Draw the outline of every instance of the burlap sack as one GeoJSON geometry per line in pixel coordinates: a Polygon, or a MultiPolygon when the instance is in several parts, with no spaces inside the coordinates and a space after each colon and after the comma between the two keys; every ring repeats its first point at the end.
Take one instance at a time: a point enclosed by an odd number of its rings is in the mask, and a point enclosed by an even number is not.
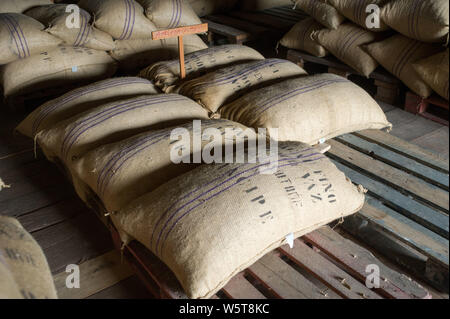
{"type": "Polygon", "coordinates": [[[307,18],[295,24],[293,28],[280,40],[280,44],[285,47],[292,49],[304,51],[318,57],[323,57],[329,54],[328,53],[327,50],[315,40],[312,37],[315,32],[323,29],[323,26],[317,22],[312,18],[307,18]]]}
{"type": "Polygon", "coordinates": [[[425,98],[431,96],[432,90],[421,78],[414,69],[413,64],[419,60],[436,54],[443,49],[439,46],[436,46],[411,39],[399,34],[397,34],[383,41],[374,43],[364,46],[364,49],[374,58],[387,70],[398,78],[413,91],[420,96],[425,98]]]}
{"type": "Polygon", "coordinates": [[[116,63],[106,52],[102,51],[85,48],[77,48],[64,46],[60,46],[51,50],[41,52],[28,58],[15,61],[0,67],[0,82],[3,87],[4,96],[10,96],[27,93],[41,89],[81,82],[94,82],[111,76],[115,73],[117,68],[116,63]]]}
{"type": "Polygon", "coordinates": [[[413,67],[426,84],[428,84],[434,91],[447,100],[449,100],[449,50],[447,47],[446,51],[440,53],[424,59],[420,60],[413,64],[413,67]]]}
{"type": "Polygon", "coordinates": [[[22,13],[31,8],[36,6],[52,4],[52,0],[1,0],[0,3],[0,13],[22,13]]]}
{"type": "Polygon", "coordinates": [[[91,15],[86,11],[80,8],[79,27],[69,27],[67,23],[68,19],[71,21],[71,17],[74,13],[70,11],[66,13],[67,5],[65,4],[53,4],[55,5],[42,6],[33,8],[25,12],[25,14],[39,21],[47,27],[46,31],[51,34],[63,40],[67,45],[74,46],[81,46],[98,50],[108,51],[114,49],[114,44],[112,36],[90,25],[91,15]]]}
{"type": "Polygon", "coordinates": [[[49,160],[63,163],[70,169],[72,161],[80,157],[90,150],[105,144],[119,141],[150,129],[163,128],[168,127],[194,119],[208,119],[207,112],[194,102],[183,96],[172,94],[160,94],[158,95],[146,95],[124,100],[112,102],[87,111],[70,118],[49,129],[41,131],[37,136],[37,140],[49,160]]]}
{"type": "Polygon", "coordinates": [[[448,43],[449,23],[449,4],[448,0],[391,0],[381,9],[381,19],[392,28],[406,36],[424,42],[443,42],[448,43]]]}
{"type": "Polygon", "coordinates": [[[364,90],[357,85],[339,76],[331,74],[320,74],[285,81],[250,93],[232,103],[221,108],[220,112],[222,117],[255,128],[267,128],[269,136],[276,129],[279,141],[299,141],[309,144],[315,144],[322,139],[326,140],[337,136],[359,130],[388,128],[392,126],[375,100],[364,90]]]}
{"type": "Polygon", "coordinates": [[[34,19],[25,15],[16,13],[2,13],[0,17],[0,64],[6,64],[14,61],[18,59],[22,59],[50,48],[55,47],[63,41],[51,35],[44,31],[45,27],[41,23],[34,19]]]}
{"type": "Polygon", "coordinates": [[[166,29],[201,24],[201,21],[188,2],[183,0],[137,0],[143,7],[145,11],[145,15],[159,28],[166,29]]]}
{"type": "Polygon", "coordinates": [[[23,299],[23,294],[22,296],[12,274],[2,254],[0,249],[0,300],[9,299],[23,299]]]}
{"type": "Polygon", "coordinates": [[[313,36],[317,41],[321,45],[324,47],[340,60],[361,74],[367,77],[378,67],[378,62],[360,47],[362,45],[374,42],[381,39],[379,34],[363,29],[351,23],[346,23],[339,26],[339,28],[335,30],[323,30],[315,32],[313,36]]]}
{"type": "Polygon", "coordinates": [[[156,29],[155,25],[145,17],[144,10],[140,4],[133,0],[80,0],[78,3],[79,6],[92,14],[95,18],[94,25],[99,29],[110,34],[113,38],[121,40],[138,39],[151,37],[151,32],[156,29]]]}
{"type": "MultiPolygon", "coordinates": [[[[241,45],[225,45],[213,47],[185,55],[186,76],[185,81],[205,74],[214,70],[235,64],[258,60],[263,60],[264,58],[259,52],[249,47],[241,45]]],[[[179,58],[174,60],[158,62],[148,67],[140,72],[139,76],[153,81],[157,87],[161,88],[165,92],[169,92],[173,90],[175,85],[180,79],[180,73],[179,58]]]]}
{"type": "Polygon", "coordinates": [[[196,14],[200,17],[216,13],[224,12],[232,10],[238,2],[238,0],[187,0],[196,14]]]}
{"type": "Polygon", "coordinates": [[[48,129],[62,121],[93,108],[104,104],[119,100],[146,94],[155,94],[159,93],[152,83],[145,79],[134,77],[125,77],[121,78],[114,78],[101,81],[73,90],[57,98],[47,102],[33,111],[27,118],[20,123],[16,130],[22,134],[32,138],[42,130],[48,129]]]}
{"type": "MultiPolygon", "coordinates": [[[[0,256],[4,256],[0,260],[0,264],[4,262],[3,266],[8,268],[24,299],[56,299],[57,295],[48,264],[42,250],[38,244],[16,219],[4,216],[0,216],[0,256]]],[[[15,293],[13,297],[17,297],[15,293]]]]}
{"type": "Polygon", "coordinates": [[[117,213],[112,215],[113,222],[121,232],[131,236],[146,246],[173,270],[189,298],[208,298],[225,285],[232,277],[252,264],[268,252],[286,243],[286,235],[293,234],[298,237],[334,220],[357,212],[364,203],[364,189],[353,185],[335,166],[328,158],[313,148],[304,148],[292,142],[280,144],[279,151],[278,168],[277,174],[260,174],[267,169],[266,164],[226,164],[204,165],[168,182],[154,191],[139,198],[117,213]]]}
{"type": "Polygon", "coordinates": [[[239,1],[239,8],[242,10],[251,11],[255,11],[268,9],[276,7],[279,7],[292,5],[293,0],[247,0],[243,1],[239,1]]]}
{"type": "Polygon", "coordinates": [[[303,11],[315,19],[320,23],[326,27],[330,29],[337,29],[341,23],[343,23],[345,19],[334,7],[326,3],[326,0],[295,0],[295,9],[303,11]]]}
{"type": "Polygon", "coordinates": [[[176,91],[181,94],[189,97],[196,101],[214,114],[223,104],[231,102],[246,93],[252,90],[275,83],[287,78],[305,75],[306,73],[303,69],[290,61],[278,59],[268,59],[260,61],[251,62],[223,68],[200,77],[183,83],[176,91]]]}
{"type": "Polygon", "coordinates": [[[328,3],[335,7],[338,11],[340,13],[347,18],[358,25],[363,28],[368,29],[373,32],[379,32],[388,30],[389,28],[380,18],[379,24],[379,28],[368,28],[367,23],[366,23],[370,13],[373,11],[366,12],[367,7],[372,4],[377,5],[381,10],[382,6],[389,0],[328,0],[328,3]]]}
{"type": "MultiPolygon", "coordinates": [[[[178,43],[177,38],[173,38],[161,40],[153,40],[148,38],[146,39],[116,41],[116,48],[111,52],[111,56],[120,63],[120,68],[124,70],[134,70],[144,68],[156,62],[163,60],[171,59],[179,56],[178,43]]],[[[203,42],[199,36],[195,35],[191,35],[184,37],[184,49],[186,54],[187,54],[208,48],[208,46],[203,42]]]]}
{"type": "MultiPolygon", "coordinates": [[[[78,180],[83,181],[76,188],[79,195],[86,201],[94,193],[99,197],[108,212],[115,212],[122,208],[133,200],[155,189],[169,180],[197,167],[199,163],[193,163],[192,155],[194,151],[193,138],[193,122],[191,121],[183,125],[156,131],[149,131],[114,144],[103,145],[86,154],[78,160],[74,161],[73,168],[78,180]],[[176,145],[171,137],[179,128],[187,130],[189,143],[184,151],[187,163],[173,163],[171,156],[173,150],[184,144],[176,145]]],[[[198,121],[202,131],[196,133],[195,139],[201,143],[195,153],[201,154],[207,144],[208,149],[217,146],[221,148],[228,144],[233,145],[235,141],[226,139],[225,135],[226,129],[245,131],[246,127],[234,122],[223,120],[208,120],[206,121],[198,121]],[[202,140],[202,132],[208,134],[206,130],[214,127],[224,134],[211,142],[207,140],[202,140]]]]}

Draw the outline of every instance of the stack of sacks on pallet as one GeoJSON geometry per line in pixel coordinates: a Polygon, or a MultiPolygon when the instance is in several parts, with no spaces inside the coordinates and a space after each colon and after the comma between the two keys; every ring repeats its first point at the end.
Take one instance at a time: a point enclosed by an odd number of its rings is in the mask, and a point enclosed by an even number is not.
{"type": "Polygon", "coordinates": [[[397,77],[410,89],[421,97],[426,98],[432,94],[433,89],[442,96],[448,98],[448,78],[444,80],[446,73],[448,74],[448,61],[441,59],[439,55],[436,59],[431,57],[436,54],[445,54],[442,44],[448,44],[449,30],[449,2],[445,0],[422,1],[398,0],[391,0],[381,10],[381,19],[384,23],[400,33],[383,41],[364,46],[365,48],[384,68],[397,77]],[[424,74],[424,69],[415,65],[421,65],[421,60],[427,59],[427,69],[424,74]],[[431,73],[433,69],[442,69],[436,77],[431,73]],[[437,63],[432,67],[430,63],[437,63]]]}
{"type": "Polygon", "coordinates": [[[345,17],[338,12],[335,8],[327,3],[327,0],[296,0],[294,8],[302,11],[306,13],[312,17],[321,24],[327,28],[335,30],[345,21],[345,17]]]}
{"type": "Polygon", "coordinates": [[[55,287],[48,263],[44,254],[41,248],[35,240],[23,227],[15,218],[0,215],[0,299],[56,299],[57,295],[55,287]]]}
{"type": "Polygon", "coordinates": [[[153,191],[138,198],[111,216],[125,243],[133,237],[144,245],[169,266],[190,298],[209,298],[224,286],[231,278],[251,265],[268,252],[286,243],[287,236],[299,237],[324,225],[359,211],[364,203],[364,189],[353,185],[335,165],[317,149],[295,142],[279,143],[278,159],[270,164],[255,163],[202,165],[164,184],[153,191]],[[274,173],[267,173],[273,169],[277,165],[274,173]]]}
{"type": "Polygon", "coordinates": [[[48,5],[53,3],[53,1],[49,0],[3,0],[1,1],[0,2],[0,13],[22,13],[31,8],[36,7],[34,6],[48,5]]]}
{"type": "Polygon", "coordinates": [[[302,76],[307,74],[303,69],[290,61],[279,59],[264,59],[266,60],[257,61],[225,67],[202,76],[183,83],[175,89],[176,92],[189,97],[196,101],[210,112],[212,117],[223,104],[231,102],[249,91],[276,83],[284,79],[302,76]]]}
{"type": "MultiPolygon", "coordinates": [[[[87,48],[69,46],[74,44],[70,39],[72,32],[64,32],[61,27],[61,21],[56,19],[51,22],[59,21],[59,24],[47,29],[45,25],[29,16],[19,13],[0,13],[0,49],[2,53],[0,57],[0,81],[5,97],[11,97],[37,91],[41,89],[68,84],[75,82],[84,82],[93,81],[111,76],[116,70],[115,62],[106,52],[87,48]],[[62,33],[66,33],[67,37],[57,37],[58,30],[62,33]]],[[[57,15],[62,12],[59,10],[53,11],[54,5],[42,9],[38,6],[27,11],[41,13],[48,8],[57,15]]],[[[91,30],[89,25],[85,24],[83,30],[91,30]]],[[[92,39],[86,36],[82,40],[92,39]]],[[[77,42],[76,44],[82,45],[85,43],[77,42]]]]}
{"type": "MultiPolygon", "coordinates": [[[[221,46],[217,46],[203,50],[188,54],[185,57],[186,78],[183,80],[186,81],[204,75],[209,72],[229,66],[246,63],[251,61],[264,60],[264,57],[257,51],[249,47],[241,45],[225,45],[221,46]]],[[[154,82],[156,86],[160,88],[163,92],[169,93],[175,90],[175,88],[181,84],[179,59],[175,59],[170,61],[164,61],[156,63],[146,68],[140,72],[139,76],[146,78],[154,82]]]]}
{"type": "Polygon", "coordinates": [[[200,17],[216,13],[226,12],[231,10],[235,7],[239,0],[187,0],[187,1],[193,9],[196,14],[200,17]]]}
{"type": "Polygon", "coordinates": [[[370,129],[389,129],[393,126],[388,122],[384,113],[375,100],[364,90],[347,79],[331,74],[321,74],[286,80],[280,83],[254,91],[229,104],[225,105],[219,110],[221,117],[241,123],[249,127],[258,128],[266,128],[270,137],[275,129],[280,141],[298,141],[310,144],[314,144],[337,136],[355,131],[370,129]]]}
{"type": "MultiPolygon", "coordinates": [[[[170,1],[160,0],[149,1],[145,0],[81,0],[78,5],[95,16],[95,27],[111,35],[115,40],[115,48],[111,52],[111,56],[120,63],[121,68],[128,71],[134,70],[169,57],[175,57],[178,53],[178,42],[176,38],[164,40],[152,40],[152,32],[161,29],[175,28],[181,26],[200,24],[200,20],[187,2],[179,0],[170,1]]],[[[194,52],[208,47],[198,35],[189,35],[184,38],[185,53],[194,52]]]]}

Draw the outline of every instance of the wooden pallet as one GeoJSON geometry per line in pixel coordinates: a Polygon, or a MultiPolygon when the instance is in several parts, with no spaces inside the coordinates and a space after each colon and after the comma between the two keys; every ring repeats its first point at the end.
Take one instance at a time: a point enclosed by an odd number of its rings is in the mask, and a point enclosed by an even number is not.
{"type": "Polygon", "coordinates": [[[201,20],[208,23],[210,32],[209,38],[210,44],[214,44],[214,37],[218,35],[226,38],[230,44],[243,44],[250,41],[263,39],[266,41],[269,39],[279,40],[294,24],[306,17],[306,15],[298,10],[294,10],[290,7],[281,7],[252,12],[234,11],[224,14],[217,14],[206,16],[201,20]]]}
{"type": "Polygon", "coordinates": [[[428,112],[429,108],[433,106],[447,111],[447,115],[448,117],[449,102],[441,97],[436,95],[431,96],[431,97],[426,99],[419,96],[411,92],[406,92],[405,105],[404,109],[409,112],[427,118],[436,122],[444,125],[449,126],[449,122],[448,120],[428,112]]]}
{"type": "MultiPolygon", "coordinates": [[[[303,67],[305,66],[305,63],[311,63],[324,66],[328,68],[328,72],[342,76],[347,78],[351,75],[359,75],[359,73],[332,56],[324,57],[325,58],[316,57],[306,53],[294,50],[287,50],[287,59],[303,67]]],[[[377,88],[376,99],[389,104],[395,104],[399,102],[400,94],[401,82],[383,69],[379,68],[370,75],[370,78],[374,80],[374,84],[377,88]]]]}
{"type": "MultiPolygon", "coordinates": [[[[296,240],[294,249],[285,246],[268,254],[252,266],[232,279],[230,283],[217,294],[216,298],[318,298],[430,298],[429,294],[408,277],[384,265],[372,252],[382,256],[440,290],[448,292],[448,219],[449,205],[448,182],[448,162],[431,153],[381,131],[364,131],[358,133],[345,135],[329,141],[332,147],[328,155],[343,172],[356,183],[364,185],[369,191],[366,204],[358,214],[347,218],[340,228],[370,248],[366,249],[329,228],[325,227],[296,240]],[[364,285],[367,265],[378,265],[382,275],[381,289],[370,290],[364,285]]],[[[135,269],[155,296],[162,298],[186,298],[179,284],[169,269],[155,256],[138,242],[125,247],[125,255],[130,257],[135,269]]],[[[110,227],[117,247],[122,247],[115,229],[110,227]]]]}

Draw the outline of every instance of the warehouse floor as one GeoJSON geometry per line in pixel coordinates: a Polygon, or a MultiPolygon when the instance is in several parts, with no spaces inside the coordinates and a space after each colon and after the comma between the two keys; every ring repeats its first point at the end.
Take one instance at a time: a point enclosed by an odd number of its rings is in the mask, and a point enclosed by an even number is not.
{"type": "MultiPolygon", "coordinates": [[[[0,176],[6,184],[10,184],[11,188],[3,190],[0,194],[0,213],[18,217],[19,220],[41,245],[49,261],[50,267],[53,273],[60,298],[151,298],[151,296],[137,277],[126,264],[122,264],[120,254],[114,251],[108,232],[92,213],[86,209],[73,192],[71,188],[54,166],[43,159],[39,161],[33,161],[33,142],[18,136],[13,138],[11,131],[23,116],[7,114],[4,106],[0,105],[0,176]],[[81,289],[65,289],[66,275],[65,270],[66,264],[80,264],[81,278],[81,289]],[[35,172],[46,170],[55,180],[40,180],[35,172]],[[63,190],[59,185],[66,185],[63,190]]],[[[426,119],[413,115],[393,106],[380,103],[394,127],[392,134],[436,153],[446,159],[449,159],[449,128],[426,119]]]]}

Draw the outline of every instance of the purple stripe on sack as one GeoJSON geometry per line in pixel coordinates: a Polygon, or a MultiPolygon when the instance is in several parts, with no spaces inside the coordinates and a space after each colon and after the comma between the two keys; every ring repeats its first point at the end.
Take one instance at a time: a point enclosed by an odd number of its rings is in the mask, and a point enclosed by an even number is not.
{"type": "Polygon", "coordinates": [[[21,43],[23,39],[23,42],[25,46],[26,52],[27,50],[26,57],[30,56],[30,53],[27,40],[19,23],[12,17],[11,18],[11,19],[17,28],[18,30],[18,35],[20,32],[20,35],[21,43]]]}
{"type": "MultiPolygon", "coordinates": [[[[166,222],[160,231],[158,236],[158,240],[155,247],[158,247],[159,240],[163,232],[167,225],[174,216],[181,210],[193,202],[197,200],[201,197],[211,192],[219,187],[224,184],[248,172],[266,165],[268,164],[266,163],[262,164],[259,164],[252,167],[244,170],[238,173],[235,172],[243,167],[249,166],[246,164],[241,164],[238,168],[230,170],[199,188],[182,197],[181,199],[175,202],[163,213],[158,221],[155,226],[153,231],[150,244],[153,245],[153,238],[154,232],[157,228],[162,219],[179,203],[193,194],[224,178],[228,178],[224,181],[223,181],[204,192],[188,202],[184,204],[171,214],[166,222]],[[230,176],[229,173],[236,174],[230,176]]],[[[283,162],[295,160],[296,161],[299,159],[295,158],[285,158],[277,161],[278,163],[283,162]]],[[[316,153],[316,155],[323,155],[320,153],[316,153]]]]}
{"type": "Polygon", "coordinates": [[[12,26],[11,26],[9,21],[7,21],[7,19],[6,14],[5,16],[1,16],[2,20],[8,29],[11,37],[14,41],[16,45],[18,56],[19,54],[19,58],[23,58],[22,57],[23,52],[22,54],[20,47],[18,43],[12,26]]]}
{"type": "Polygon", "coordinates": [[[34,135],[35,134],[40,125],[46,118],[50,114],[56,109],[66,104],[67,103],[72,101],[87,94],[99,91],[106,89],[120,86],[125,85],[133,84],[146,83],[150,84],[151,82],[145,79],[133,79],[132,81],[125,79],[115,79],[104,83],[100,86],[93,87],[87,90],[85,89],[80,89],[73,92],[73,94],[68,96],[62,100],[48,108],[43,109],[38,115],[34,121],[32,130],[34,135]]]}
{"type": "Polygon", "coordinates": [[[350,49],[352,45],[362,37],[367,34],[367,31],[363,30],[361,30],[361,32],[352,39],[350,43],[345,47],[343,52],[342,53],[343,57],[345,55],[346,51],[350,49]]]}
{"type": "Polygon", "coordinates": [[[420,43],[416,41],[413,41],[413,45],[411,47],[406,53],[403,57],[403,58],[397,66],[397,72],[396,74],[399,78],[404,67],[418,48],[419,46],[420,48],[420,43]]]}
{"type": "Polygon", "coordinates": [[[271,67],[278,64],[287,64],[292,62],[290,62],[285,60],[273,61],[268,61],[264,60],[264,63],[261,63],[255,66],[233,73],[230,75],[228,75],[224,78],[220,78],[219,80],[215,80],[212,82],[199,85],[200,87],[205,88],[213,86],[221,85],[230,83],[237,79],[245,77],[254,72],[264,68],[268,66],[271,67]]]}
{"type": "Polygon", "coordinates": [[[410,14],[408,18],[409,26],[408,24],[409,34],[414,35],[415,33],[415,16],[417,9],[419,6],[420,1],[423,1],[421,0],[415,0],[415,2],[411,5],[410,14]]]}
{"type": "Polygon", "coordinates": [[[85,17],[81,13],[81,21],[83,24],[81,28],[80,26],[80,30],[78,35],[77,42],[73,45],[78,47],[83,39],[86,29],[87,25],[87,21],[85,17]]]}
{"type": "MultiPolygon", "coordinates": [[[[186,55],[185,63],[189,63],[194,60],[206,55],[209,55],[213,53],[217,53],[217,52],[229,50],[229,48],[226,48],[219,46],[218,47],[214,47],[194,52],[186,55]]],[[[168,63],[167,62],[167,66],[177,65],[179,64],[179,60],[175,60],[168,63]]]]}
{"type": "Polygon", "coordinates": [[[125,37],[128,30],[129,20],[130,9],[128,0],[123,0],[125,5],[125,20],[124,22],[122,34],[120,35],[119,40],[123,40],[125,37]]]}
{"type": "MultiPolygon", "coordinates": [[[[155,231],[158,227],[164,217],[180,202],[201,190],[227,176],[230,176],[231,173],[235,172],[240,168],[245,167],[246,167],[250,164],[244,163],[238,168],[233,168],[227,171],[223,174],[216,178],[201,186],[197,188],[185,195],[177,201],[173,202],[165,212],[161,214],[153,229],[151,238],[150,242],[150,246],[153,247],[153,240],[155,233],[155,231]]],[[[314,149],[315,148],[310,148],[299,151],[298,150],[289,154],[295,154],[308,152],[314,149]]],[[[291,161],[291,158],[286,159],[291,161]]]]}
{"type": "MultiPolygon", "coordinates": [[[[80,27],[76,38],[74,42],[73,41],[73,46],[77,46],[77,44],[79,41],[79,39],[83,29],[84,28],[80,27]]],[[[81,17],[81,23],[83,23],[84,16],[82,14],[81,17]]]]}
{"type": "Polygon", "coordinates": [[[148,137],[136,145],[134,144],[130,146],[113,156],[103,168],[99,176],[97,183],[97,190],[99,195],[102,196],[106,190],[110,182],[113,177],[122,167],[128,160],[136,155],[142,151],[155,144],[160,142],[170,136],[170,133],[164,132],[166,133],[162,133],[148,137]],[[146,145],[140,149],[136,149],[144,145],[146,145]],[[155,142],[148,144],[146,144],[155,140],[155,142]],[[119,161],[122,162],[117,166],[116,166],[119,161]],[[111,167],[106,169],[109,165],[111,167]],[[134,153],[130,151],[135,151],[134,153]]]}
{"type": "Polygon", "coordinates": [[[352,32],[352,34],[340,48],[339,52],[339,56],[343,57],[350,46],[354,43],[355,39],[359,39],[360,36],[366,33],[365,32],[363,29],[359,29],[359,28],[353,31],[355,31],[356,32],[352,32]]]}
{"type": "Polygon", "coordinates": [[[422,43],[418,42],[416,46],[412,49],[410,51],[408,55],[405,59],[403,64],[402,65],[399,69],[398,72],[399,72],[398,74],[399,78],[400,76],[403,71],[403,70],[417,51],[422,45],[422,43]]]}
{"type": "Polygon", "coordinates": [[[82,13],[82,15],[85,14],[85,25],[83,33],[81,38],[80,39],[80,43],[77,45],[82,46],[88,41],[88,39],[91,29],[90,31],[89,17],[87,13],[82,13]]]}
{"type": "Polygon", "coordinates": [[[183,14],[182,9],[182,7],[181,0],[176,0],[178,8],[178,17],[176,23],[174,27],[178,27],[180,24],[181,19],[183,14]]]}
{"type": "Polygon", "coordinates": [[[131,15],[129,33],[126,39],[130,39],[132,35],[134,29],[136,16],[136,8],[133,2],[130,2],[131,10],[131,15]]]}
{"type": "Polygon", "coordinates": [[[354,29],[352,30],[346,34],[341,43],[341,45],[338,49],[337,51],[337,55],[342,55],[341,53],[343,49],[349,41],[350,41],[354,34],[358,32],[360,30],[358,29],[354,29]]]}
{"type": "Polygon", "coordinates": [[[365,0],[360,0],[359,5],[359,11],[357,18],[356,16],[357,21],[360,20],[361,25],[364,25],[365,23],[365,14],[364,16],[365,8],[365,0]]]}
{"type": "Polygon", "coordinates": [[[85,122],[79,123],[76,127],[76,129],[71,131],[71,135],[65,137],[69,140],[62,144],[62,151],[61,153],[64,158],[67,158],[67,156],[74,143],[77,141],[80,136],[90,129],[114,117],[127,112],[144,107],[147,107],[152,105],[165,103],[172,102],[181,101],[184,99],[172,99],[174,100],[169,100],[151,101],[154,103],[147,103],[144,101],[139,104],[137,103],[130,105],[120,107],[122,108],[117,108],[111,112],[104,114],[100,117],[95,119],[89,123],[90,122],[85,122]],[[88,128],[84,126],[89,125],[88,128]],[[101,118],[106,116],[106,118],[101,118]]]}
{"type": "Polygon", "coordinates": [[[338,79],[334,80],[322,80],[317,82],[291,91],[268,101],[255,109],[253,114],[254,118],[258,118],[264,112],[280,103],[292,98],[318,89],[332,84],[339,83],[347,83],[350,81],[343,79],[344,80],[338,79]]]}
{"type": "Polygon", "coordinates": [[[396,75],[398,74],[397,71],[399,67],[399,66],[410,51],[414,46],[416,43],[413,41],[408,41],[403,49],[401,50],[397,60],[394,65],[392,71],[393,74],[396,75]]]}
{"type": "Polygon", "coordinates": [[[7,20],[9,24],[13,30],[12,35],[15,41],[17,40],[20,42],[20,46],[22,50],[22,53],[21,53],[19,49],[19,58],[23,58],[27,57],[27,52],[25,48],[24,44],[22,40],[21,35],[18,31],[16,26],[14,22],[16,21],[11,16],[7,14],[3,16],[6,22],[7,20]]]}
{"type": "MultiPolygon", "coordinates": [[[[242,177],[237,180],[237,181],[205,199],[199,200],[199,203],[190,208],[176,219],[172,225],[168,230],[165,235],[163,241],[159,250],[160,257],[166,241],[169,235],[178,222],[196,208],[204,204],[213,198],[224,192],[229,190],[235,186],[257,175],[262,174],[258,169],[256,172],[248,176],[242,177]]],[[[206,195],[217,189],[221,186],[229,182],[237,177],[238,175],[230,178],[212,188],[208,191],[204,193],[187,204],[185,206],[198,200],[201,196],[206,195]]],[[[158,252],[158,248],[161,237],[165,229],[170,221],[175,217],[176,213],[184,207],[182,207],[173,214],[171,216],[164,226],[161,230],[156,245],[155,251],[158,252]]],[[[287,164],[279,165],[278,168],[281,168],[289,166],[296,166],[304,162],[294,159],[290,159],[294,161],[287,164]]],[[[319,157],[318,158],[307,160],[310,162],[326,158],[326,157],[319,153],[318,152],[319,157]]],[[[246,171],[251,171],[256,169],[260,167],[266,166],[269,164],[264,163],[246,171]]],[[[284,162],[284,160],[280,160],[276,162],[279,163],[284,162]]],[[[269,166],[266,170],[269,170],[273,167],[269,166]]]]}
{"type": "MultiPolygon", "coordinates": [[[[150,100],[146,96],[146,98],[116,105],[108,109],[104,110],[85,119],[78,123],[67,133],[63,142],[61,146],[61,154],[64,154],[64,149],[69,140],[81,129],[85,126],[104,117],[126,108],[132,106],[137,105],[148,102],[152,102],[159,103],[162,101],[166,100],[161,97],[161,98],[150,100]]],[[[181,98],[174,100],[181,100],[181,98]]]]}
{"type": "Polygon", "coordinates": [[[167,24],[167,28],[171,28],[174,20],[176,9],[175,11],[174,0],[170,0],[172,1],[172,12],[171,21],[170,19],[168,26],[167,24]]]}

